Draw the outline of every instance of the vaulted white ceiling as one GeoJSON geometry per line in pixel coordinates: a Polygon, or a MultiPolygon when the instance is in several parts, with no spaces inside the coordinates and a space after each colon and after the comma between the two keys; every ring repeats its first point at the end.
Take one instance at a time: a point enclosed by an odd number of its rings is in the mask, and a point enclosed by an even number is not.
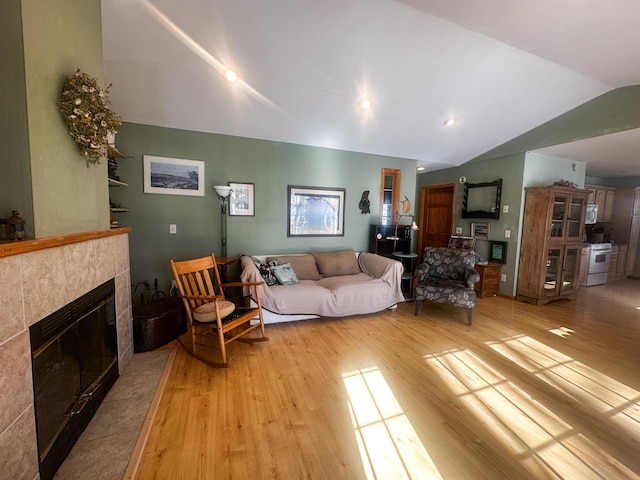
{"type": "Polygon", "coordinates": [[[613,88],[640,83],[640,3],[635,0],[539,0],[521,3],[506,0],[183,0],[102,0],[105,79],[113,84],[110,95],[115,110],[125,121],[415,159],[429,170],[457,166],[613,88]],[[229,83],[222,75],[227,67],[239,73],[240,81],[229,83]],[[356,104],[366,95],[374,102],[367,112],[356,104]],[[459,119],[453,128],[442,125],[448,116],[459,119]]]}

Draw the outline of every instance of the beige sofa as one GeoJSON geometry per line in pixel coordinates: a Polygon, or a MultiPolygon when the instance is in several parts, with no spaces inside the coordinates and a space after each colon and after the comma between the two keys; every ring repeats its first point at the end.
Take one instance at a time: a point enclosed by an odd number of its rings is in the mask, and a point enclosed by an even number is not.
{"type": "MultiPolygon", "coordinates": [[[[395,307],[399,303],[405,301],[401,289],[402,264],[397,261],[371,253],[357,253],[351,250],[334,252],[288,255],[241,256],[241,282],[251,282],[264,280],[256,264],[268,264],[276,261],[278,265],[290,264],[298,280],[294,285],[260,285],[260,296],[264,312],[265,323],[273,323],[322,317],[339,317],[372,313],[395,307]]],[[[244,292],[245,296],[255,298],[253,287],[244,292]]]]}

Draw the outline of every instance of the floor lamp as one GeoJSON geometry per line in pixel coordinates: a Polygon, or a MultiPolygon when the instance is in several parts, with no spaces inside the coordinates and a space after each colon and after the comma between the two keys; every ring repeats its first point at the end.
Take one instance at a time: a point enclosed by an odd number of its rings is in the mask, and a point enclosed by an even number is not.
{"type": "Polygon", "coordinates": [[[402,214],[400,215],[396,213],[394,217],[395,223],[394,244],[393,245],[393,253],[396,253],[396,243],[398,239],[398,228],[401,217],[411,217],[410,234],[411,239],[411,232],[419,230],[419,228],[415,221],[414,215],[408,214],[402,214]]]}
{"type": "Polygon", "coordinates": [[[219,185],[212,186],[221,202],[221,256],[226,258],[227,254],[227,201],[232,191],[231,187],[219,185]]]}

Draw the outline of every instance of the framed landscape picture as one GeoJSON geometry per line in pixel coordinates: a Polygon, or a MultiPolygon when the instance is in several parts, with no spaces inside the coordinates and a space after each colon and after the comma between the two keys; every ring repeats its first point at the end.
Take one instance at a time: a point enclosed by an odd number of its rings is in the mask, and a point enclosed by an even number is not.
{"type": "Polygon", "coordinates": [[[475,223],[471,223],[471,236],[478,240],[489,240],[489,223],[477,223],[473,222],[475,223]]]}
{"type": "Polygon", "coordinates": [[[144,193],[196,196],[204,196],[204,172],[205,162],[202,161],[143,155],[144,193]]]}
{"type": "Polygon", "coordinates": [[[346,190],[342,188],[288,186],[288,236],[344,236],[344,219],[345,197],[346,190]]]}

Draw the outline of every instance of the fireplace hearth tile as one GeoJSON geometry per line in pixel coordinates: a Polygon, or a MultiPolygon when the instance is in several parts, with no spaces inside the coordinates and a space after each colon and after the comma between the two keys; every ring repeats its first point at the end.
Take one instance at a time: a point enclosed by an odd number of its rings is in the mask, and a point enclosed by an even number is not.
{"type": "Polygon", "coordinates": [[[0,310],[2,313],[2,320],[0,323],[0,342],[19,333],[26,328],[24,317],[22,295],[22,287],[20,281],[20,261],[19,257],[5,257],[0,260],[0,291],[3,293],[0,297],[0,310]]]}
{"type": "Polygon", "coordinates": [[[129,247],[129,239],[127,235],[122,235],[115,238],[117,243],[115,255],[116,259],[116,274],[119,274],[129,270],[130,266],[129,247]]]}
{"type": "Polygon", "coordinates": [[[115,277],[116,293],[116,312],[118,316],[122,313],[127,311],[131,307],[130,278],[127,271],[126,273],[122,273],[115,277]]]}
{"type": "Polygon", "coordinates": [[[112,278],[116,277],[117,273],[116,268],[116,253],[117,237],[108,237],[106,238],[94,241],[95,255],[95,260],[96,264],[102,266],[96,272],[95,282],[100,284],[112,278]]]}
{"type": "Polygon", "coordinates": [[[123,374],[116,382],[69,455],[56,474],[53,480],[82,480],[90,478],[99,478],[103,480],[121,480],[126,471],[160,381],[172,353],[170,350],[156,350],[135,355],[123,374]]]}
{"type": "Polygon", "coordinates": [[[0,389],[3,398],[11,399],[8,403],[3,402],[3,407],[0,411],[0,432],[4,431],[28,406],[33,404],[33,390],[31,360],[30,340],[28,330],[0,345],[0,389]]]}
{"type": "Polygon", "coordinates": [[[31,480],[35,478],[38,473],[38,458],[33,406],[29,406],[17,419],[11,426],[0,435],[0,451],[4,453],[0,457],[0,477],[15,480],[31,480]]]}

